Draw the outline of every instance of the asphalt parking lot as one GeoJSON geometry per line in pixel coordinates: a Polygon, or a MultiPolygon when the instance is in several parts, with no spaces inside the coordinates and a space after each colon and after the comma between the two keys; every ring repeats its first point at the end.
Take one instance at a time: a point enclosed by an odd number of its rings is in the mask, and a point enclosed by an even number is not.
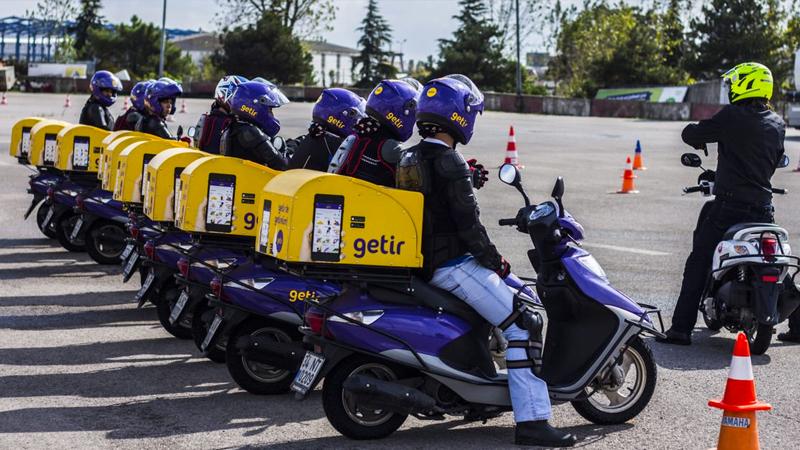
{"type": "MultiPolygon", "coordinates": [[[[339,436],[324,417],[318,392],[299,404],[291,396],[257,397],[236,388],[225,368],[200,357],[192,343],[175,339],[160,328],[153,308],[137,309],[132,300],[137,285],[121,283],[120,268],[97,266],[87,255],[69,253],[40,234],[33,220],[21,219],[30,201],[25,191],[30,171],[8,156],[10,129],[16,119],[37,114],[76,122],[84,99],[73,97],[73,106],[64,109],[62,95],[9,94],[9,105],[0,106],[0,350],[0,448],[411,448],[510,448],[514,433],[510,413],[486,423],[407,421],[401,430],[381,442],[353,442],[339,436]]],[[[496,168],[503,160],[509,125],[514,124],[523,170],[523,182],[534,201],[545,199],[557,175],[566,178],[565,205],[586,230],[585,246],[600,261],[613,284],[638,301],[659,305],[668,321],[680,285],[683,263],[691,245],[691,233],[703,199],[698,196],[681,196],[681,187],[694,184],[698,171],[680,166],[679,155],[688,149],[679,141],[683,123],[636,120],[523,115],[489,112],[479,119],[475,140],[461,151],[492,169],[489,184],[478,193],[484,223],[517,274],[532,274],[525,253],[530,245],[526,236],[496,225],[500,217],[513,217],[522,201],[518,193],[498,181],[496,168]],[[626,156],[632,154],[637,139],[641,140],[647,171],[637,173],[638,195],[616,195],[626,156]]],[[[705,405],[708,399],[722,395],[734,340],[729,332],[711,333],[700,325],[692,347],[670,347],[647,340],[657,358],[659,379],[654,397],[643,413],[626,425],[606,427],[589,424],[566,405],[554,406],[554,423],[578,433],[581,446],[600,449],[708,448],[715,445],[721,413],[705,405]]],[[[799,348],[775,342],[766,355],[752,358],[759,399],[773,404],[773,411],[758,414],[762,448],[783,449],[800,447],[799,348]]],[[[791,193],[775,199],[777,221],[790,232],[792,244],[799,250],[800,216],[797,208],[800,191],[800,174],[781,168],[773,182],[791,193]]],[[[310,117],[311,104],[289,104],[277,110],[286,137],[300,135],[310,117]]],[[[191,125],[210,102],[189,99],[186,114],[178,114],[171,127],[191,125]]],[[[800,155],[800,130],[789,130],[785,144],[794,168],[800,155]]]]}

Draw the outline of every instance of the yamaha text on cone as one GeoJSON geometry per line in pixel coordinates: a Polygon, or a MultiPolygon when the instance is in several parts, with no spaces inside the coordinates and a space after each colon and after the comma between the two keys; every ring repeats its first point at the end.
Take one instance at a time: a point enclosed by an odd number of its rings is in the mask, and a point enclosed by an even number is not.
{"type": "Polygon", "coordinates": [[[771,410],[771,405],[756,400],[755,386],[747,337],[744,333],[740,332],[735,345],[726,386],[722,400],[710,400],[707,405],[724,410],[717,448],[719,450],[744,450],[759,449],[756,411],[771,410]]]}
{"type": "Polygon", "coordinates": [[[633,164],[633,170],[647,170],[643,163],[642,150],[641,145],[639,140],[636,141],[635,154],[633,164]]]}
{"type": "Polygon", "coordinates": [[[505,159],[504,160],[504,164],[511,164],[520,169],[524,169],[524,165],[520,165],[518,154],[516,147],[515,134],[513,125],[510,127],[505,159]]]}
{"type": "Polygon", "coordinates": [[[635,189],[634,180],[636,177],[633,173],[633,168],[632,161],[629,155],[626,161],[626,168],[622,176],[623,180],[621,189],[616,193],[621,194],[635,194],[639,192],[639,191],[635,189]]]}

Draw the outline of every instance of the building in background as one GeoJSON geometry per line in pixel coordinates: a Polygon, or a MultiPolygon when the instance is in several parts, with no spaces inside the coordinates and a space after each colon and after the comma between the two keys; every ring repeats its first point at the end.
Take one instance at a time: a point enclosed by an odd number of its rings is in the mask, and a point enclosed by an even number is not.
{"type": "Polygon", "coordinates": [[[355,64],[354,60],[359,54],[358,50],[351,48],[322,41],[315,41],[305,41],[312,58],[313,73],[318,85],[326,87],[335,86],[352,86],[355,82],[354,75],[355,64]]]}

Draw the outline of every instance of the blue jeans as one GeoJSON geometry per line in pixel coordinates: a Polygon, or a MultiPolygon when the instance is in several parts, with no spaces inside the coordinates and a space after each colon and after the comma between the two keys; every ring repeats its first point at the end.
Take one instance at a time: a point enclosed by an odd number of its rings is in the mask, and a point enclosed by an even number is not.
{"type": "MultiPolygon", "coordinates": [[[[431,284],[448,291],[463,300],[490,323],[496,326],[503,322],[513,311],[513,292],[495,272],[481,266],[474,258],[470,258],[453,266],[441,267],[434,272],[431,284]]],[[[551,406],[546,383],[534,375],[530,368],[521,368],[517,369],[508,369],[509,388],[515,422],[547,420],[551,417],[551,406]]],[[[515,323],[502,332],[507,340],[528,340],[529,334],[527,330],[519,328],[515,323]]],[[[524,348],[508,348],[506,355],[506,361],[519,361],[529,359],[524,348]]]]}

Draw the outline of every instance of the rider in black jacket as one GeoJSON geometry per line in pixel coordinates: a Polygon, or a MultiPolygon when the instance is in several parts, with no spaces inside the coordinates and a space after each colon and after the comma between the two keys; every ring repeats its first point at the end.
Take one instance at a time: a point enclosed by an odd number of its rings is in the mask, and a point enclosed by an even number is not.
{"type": "Polygon", "coordinates": [[[771,179],[784,153],[785,124],[779,115],[771,110],[768,103],[773,91],[772,75],[768,68],[758,63],[745,63],[736,66],[723,76],[729,84],[730,105],[726,106],[711,119],[688,125],[681,134],[684,142],[697,149],[703,149],[707,143],[717,142],[718,146],[718,162],[714,187],[715,198],[702,209],[694,234],[692,251],[686,262],[681,290],[666,338],[658,341],[672,344],[689,345],[706,279],[711,266],[714,250],[728,228],[741,222],[772,222],[774,210],[772,204],[771,179]]]}
{"type": "Polygon", "coordinates": [[[156,80],[148,80],[136,83],[131,90],[130,96],[131,106],[121,115],[117,119],[114,125],[114,131],[125,130],[129,130],[134,131],[141,117],[147,113],[144,101],[147,88],[156,80]]]}
{"type": "Polygon", "coordinates": [[[93,126],[99,128],[111,131],[114,126],[114,118],[108,109],[116,100],[118,93],[122,91],[122,85],[119,79],[112,73],[102,70],[95,73],[90,81],[91,95],[82,109],[79,121],[80,124],[93,126]]]}
{"type": "Polygon", "coordinates": [[[145,105],[147,110],[147,114],[143,115],[136,126],[136,131],[151,134],[166,139],[177,139],[169,130],[166,124],[166,119],[170,114],[174,114],[175,108],[176,98],[182,94],[182,88],[178,83],[168,78],[161,78],[153,83],[147,88],[145,98],[145,105]]]}
{"type": "Polygon", "coordinates": [[[220,151],[222,155],[246,159],[269,167],[278,170],[286,170],[288,162],[286,157],[282,150],[274,145],[274,138],[280,130],[280,123],[273,113],[273,109],[288,103],[288,99],[274,84],[257,81],[250,81],[241,84],[237,87],[229,102],[234,119],[223,132],[220,142],[220,151]]]}

